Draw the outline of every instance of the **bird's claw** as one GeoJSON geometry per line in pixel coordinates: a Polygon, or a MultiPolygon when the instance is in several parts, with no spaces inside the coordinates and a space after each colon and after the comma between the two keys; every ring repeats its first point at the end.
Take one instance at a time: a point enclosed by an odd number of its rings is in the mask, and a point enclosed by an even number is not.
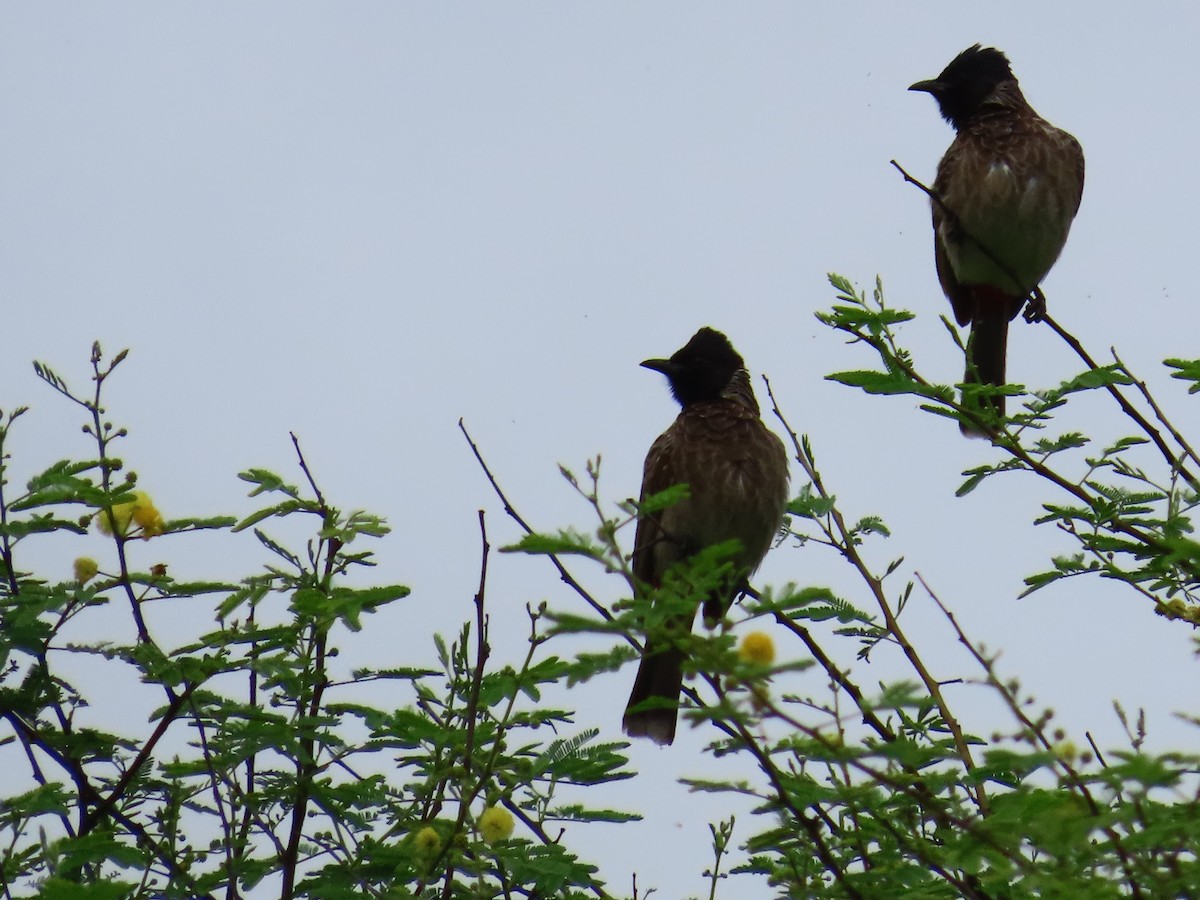
{"type": "Polygon", "coordinates": [[[1031,323],[1036,323],[1043,320],[1047,312],[1047,305],[1045,297],[1039,288],[1035,288],[1026,305],[1024,311],[1023,316],[1026,322],[1031,323]]]}

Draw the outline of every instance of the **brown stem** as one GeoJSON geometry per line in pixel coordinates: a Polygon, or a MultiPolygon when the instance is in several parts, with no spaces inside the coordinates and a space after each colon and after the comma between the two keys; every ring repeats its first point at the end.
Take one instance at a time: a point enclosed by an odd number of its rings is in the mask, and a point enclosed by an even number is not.
{"type": "MultiPolygon", "coordinates": [[[[1166,429],[1182,450],[1184,455],[1192,460],[1195,464],[1200,465],[1200,457],[1185,438],[1167,418],[1149,391],[1145,382],[1134,375],[1117,353],[1115,347],[1110,347],[1110,351],[1116,363],[1123,372],[1129,376],[1153,412],[1156,418],[1166,429]]],[[[1186,472],[1180,467],[1180,472],[1187,478],[1186,472]]],[[[1195,490],[1196,486],[1194,481],[1188,480],[1195,490]]]]}
{"type": "Polygon", "coordinates": [[[177,718],[181,710],[197,686],[188,684],[184,691],[175,698],[163,713],[155,729],[145,742],[132,762],[106,797],[91,809],[84,821],[80,834],[86,834],[98,825],[112,810],[118,801],[124,799],[125,788],[138,776],[149,761],[157,744],[177,718]]]}
{"type": "MultiPolygon", "coordinates": [[[[816,855],[826,870],[832,874],[847,897],[859,898],[863,896],[851,883],[843,867],[833,855],[821,832],[819,823],[793,802],[791,793],[783,782],[782,775],[768,753],[762,748],[743,722],[734,718],[729,723],[740,742],[751,754],[771,783],[777,802],[790,813],[793,818],[805,831],[816,855]]],[[[724,704],[728,701],[718,677],[704,674],[705,679],[724,704]]]]}
{"type": "MultiPolygon", "coordinates": [[[[857,550],[856,543],[837,506],[831,506],[829,514],[837,534],[837,548],[865,582],[884,618],[886,630],[894,639],[929,692],[954,740],[960,759],[968,772],[975,768],[973,756],[961,727],[942,695],[939,682],[932,676],[901,627],[888,599],[881,579],[874,575],[857,550]]],[[[773,413],[788,433],[795,451],[795,456],[819,495],[827,500],[831,498],[809,456],[781,411],[773,394],[769,380],[764,378],[773,413]]],[[[986,814],[988,810],[988,801],[983,783],[978,783],[972,793],[981,813],[986,814]]]]}
{"type": "MultiPolygon", "coordinates": [[[[290,900],[294,896],[295,884],[299,863],[299,852],[308,805],[312,791],[312,782],[318,771],[316,760],[316,736],[310,734],[299,743],[296,762],[296,795],[291,812],[291,822],[288,840],[283,853],[281,900],[290,900]]],[[[306,731],[313,727],[322,707],[324,691],[329,683],[326,670],[328,625],[320,621],[315,621],[309,626],[313,649],[312,693],[305,709],[302,703],[296,704],[306,731]]],[[[321,586],[328,593],[341,543],[337,537],[321,538],[321,550],[325,555],[321,586]]],[[[298,442],[293,433],[292,439],[302,468],[318,502],[323,525],[331,525],[335,514],[325,503],[308,467],[298,442]]]]}
{"type": "MultiPolygon", "coordinates": [[[[478,447],[465,427],[464,421],[460,418],[458,426],[466,439],[474,456],[484,473],[493,490],[503,505],[505,513],[516,522],[525,533],[531,535],[535,533],[533,529],[512,505],[482,456],[478,447]]],[[[599,615],[607,621],[612,622],[614,618],[607,608],[594,599],[590,594],[570,573],[555,554],[546,554],[557,570],[562,581],[567,584],[599,615]]]]}
{"type": "MultiPolygon", "coordinates": [[[[1173,471],[1178,471],[1193,489],[1200,491],[1200,481],[1187,469],[1184,459],[1174,454],[1158,430],[1135,408],[1115,385],[1106,384],[1105,388],[1116,401],[1124,413],[1136,423],[1147,435],[1158,449],[1173,471]]],[[[1064,329],[1050,315],[1045,315],[1041,318],[1059,337],[1071,347],[1090,369],[1095,370],[1100,368],[1078,339],[1064,329]]],[[[1140,384],[1130,375],[1129,377],[1141,388],[1141,392],[1151,403],[1152,408],[1158,413],[1158,408],[1150,398],[1145,386],[1140,384]]],[[[1160,422],[1164,423],[1185,448],[1187,445],[1172,427],[1162,419],[1160,414],[1160,422]]],[[[1118,358],[1118,363],[1124,369],[1118,358]]]]}
{"type": "MultiPolygon", "coordinates": [[[[1011,712],[1032,739],[1036,740],[1047,751],[1053,753],[1053,744],[1046,736],[1043,729],[1029,718],[1022,708],[1018,698],[1013,693],[996,675],[992,661],[987,659],[966,636],[953,613],[943,603],[918,572],[917,578],[926,592],[949,622],[956,634],[959,643],[963,645],[984,671],[988,682],[1004,699],[1011,712]]],[[[1107,825],[1102,828],[1122,862],[1130,890],[1130,895],[1139,898],[1143,896],[1134,877],[1134,860],[1124,846],[1120,834],[1113,828],[1107,825]]],[[[1086,802],[1092,815],[1099,817],[1102,813],[1101,804],[1096,801],[1084,780],[1069,761],[1056,754],[1057,760],[1066,776],[1068,782],[1086,802]]]]}

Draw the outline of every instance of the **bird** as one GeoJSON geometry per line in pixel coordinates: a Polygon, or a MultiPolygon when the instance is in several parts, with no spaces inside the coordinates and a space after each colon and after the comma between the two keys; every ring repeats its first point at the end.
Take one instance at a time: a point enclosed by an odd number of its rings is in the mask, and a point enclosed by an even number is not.
{"type": "MultiPolygon", "coordinates": [[[[1005,53],[976,43],[955,57],[936,78],[912,84],[908,90],[930,93],[957,134],[939,163],[933,187],[932,212],[937,274],[959,325],[970,326],[964,384],[1004,385],[1008,326],[1060,256],[1082,199],[1085,167],[1082,147],[1072,135],[1041,118],[1025,99],[1005,53]]],[[[964,422],[959,426],[966,436],[987,437],[986,429],[964,422]]],[[[997,394],[986,402],[999,416],[1004,414],[1004,396],[997,394]]]]}
{"type": "MultiPolygon", "coordinates": [[[[640,366],[666,375],[672,395],[682,408],[673,423],[654,441],[645,460],[641,493],[642,500],[684,483],[689,487],[685,498],[664,509],[638,516],[631,569],[640,591],[660,587],[668,570],[709,547],[736,539],[738,547],[728,579],[703,600],[704,620],[711,626],[721,620],[736,595],[763,560],[780,529],[788,498],[789,460],[782,441],[763,422],[744,361],[723,333],[705,326],[668,359],[647,359],[640,366]]],[[[623,730],[628,736],[648,738],[663,746],[674,742],[683,676],[684,653],[670,634],[685,635],[691,632],[698,602],[691,612],[668,622],[667,634],[648,638],[623,718],[623,730]]]]}

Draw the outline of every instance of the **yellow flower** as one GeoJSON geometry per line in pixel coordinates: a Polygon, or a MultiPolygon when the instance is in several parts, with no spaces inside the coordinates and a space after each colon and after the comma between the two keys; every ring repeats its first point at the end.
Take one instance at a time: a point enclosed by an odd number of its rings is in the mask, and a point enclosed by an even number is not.
{"type": "Polygon", "coordinates": [[[165,526],[162,516],[147,493],[139,490],[134,495],[134,499],[128,502],[114,505],[111,511],[111,518],[104,509],[99,512],[96,519],[97,528],[104,534],[109,535],[117,534],[123,536],[129,534],[132,525],[139,527],[142,538],[148,538],[162,534],[165,526]]]}
{"type": "Polygon", "coordinates": [[[98,563],[93,559],[85,557],[79,557],[74,562],[73,566],[75,579],[81,584],[84,584],[96,575],[98,571],[98,563]]]}
{"type": "Polygon", "coordinates": [[[105,535],[119,534],[124,535],[127,531],[132,517],[133,503],[116,504],[110,512],[102,509],[96,515],[95,522],[98,530],[105,535]]]}
{"type": "Polygon", "coordinates": [[[756,631],[743,636],[738,649],[739,656],[743,662],[761,666],[770,666],[775,660],[775,648],[772,638],[764,632],[756,631]]]}
{"type": "Polygon", "coordinates": [[[484,841],[489,844],[502,840],[508,839],[512,834],[516,823],[511,813],[500,807],[492,806],[485,810],[479,820],[478,825],[480,833],[484,841]]]}
{"type": "Polygon", "coordinates": [[[424,856],[432,856],[440,850],[441,846],[441,837],[437,830],[431,826],[426,826],[416,833],[414,840],[415,846],[418,854],[424,856]]]}
{"type": "Polygon", "coordinates": [[[1067,740],[1061,740],[1050,749],[1058,759],[1066,763],[1070,764],[1076,761],[1079,756],[1079,751],[1074,742],[1067,740]]]}
{"type": "Polygon", "coordinates": [[[143,492],[137,492],[132,516],[135,524],[141,527],[143,537],[147,538],[162,534],[164,527],[164,521],[161,514],[154,505],[148,495],[143,492]]]}

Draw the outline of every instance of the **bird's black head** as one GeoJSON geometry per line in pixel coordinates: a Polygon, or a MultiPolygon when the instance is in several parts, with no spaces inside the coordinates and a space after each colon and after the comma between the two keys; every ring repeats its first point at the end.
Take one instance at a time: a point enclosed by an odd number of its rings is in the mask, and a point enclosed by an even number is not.
{"type": "Polygon", "coordinates": [[[672,393],[682,406],[719,399],[744,363],[725,335],[711,328],[705,327],[699,330],[684,347],[667,359],[651,359],[641,362],[642,366],[666,374],[672,393]]]}
{"type": "Polygon", "coordinates": [[[999,50],[975,44],[962,52],[934,79],[918,82],[910,86],[909,90],[928,92],[936,99],[943,117],[958,130],[967,122],[999,84],[1008,81],[1015,81],[1007,57],[999,50]]]}

